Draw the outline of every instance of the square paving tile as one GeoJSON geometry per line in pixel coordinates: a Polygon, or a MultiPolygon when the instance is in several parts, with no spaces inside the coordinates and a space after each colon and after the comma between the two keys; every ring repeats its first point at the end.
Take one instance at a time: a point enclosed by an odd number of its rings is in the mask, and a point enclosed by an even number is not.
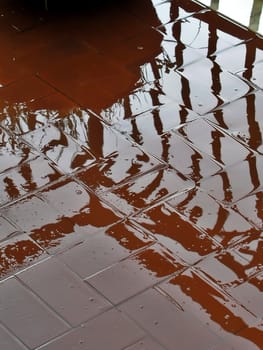
{"type": "Polygon", "coordinates": [[[114,206],[127,215],[155,204],[155,203],[175,194],[183,192],[194,186],[194,183],[187,179],[181,174],[171,170],[164,169],[141,176],[109,192],[103,193],[101,196],[104,200],[114,206]]]}
{"type": "Polygon", "coordinates": [[[55,258],[51,258],[17,275],[17,277],[36,294],[63,318],[74,327],[94,317],[110,308],[111,304],[107,301],[93,289],[55,258]],[[50,293],[50,287],[52,284],[52,293],[50,293]]]}
{"type": "MultiPolygon", "coordinates": [[[[2,0],[0,7],[0,256],[0,347],[4,350],[194,350],[257,350],[262,348],[263,201],[262,190],[262,168],[263,46],[261,37],[195,0],[136,0],[128,2],[87,2],[70,3],[55,1],[39,1],[2,0]]],[[[254,0],[250,21],[255,27],[260,4],[254,0]]],[[[224,1],[211,1],[211,7],[221,9],[224,1]]]]}
{"type": "Polygon", "coordinates": [[[58,255],[58,259],[62,261],[74,271],[83,278],[86,278],[115,264],[132,254],[154,243],[154,238],[150,236],[143,230],[135,226],[129,221],[124,221],[111,226],[104,232],[98,233],[87,238],[85,242],[74,247],[58,255]]]}
{"type": "Polygon", "coordinates": [[[178,276],[172,278],[167,282],[162,283],[158,288],[167,293],[182,310],[188,315],[193,315],[198,318],[199,322],[206,327],[206,329],[213,331],[220,337],[224,338],[230,335],[234,335],[252,323],[256,322],[256,317],[245,309],[232,298],[203,277],[196,271],[189,269],[178,276]]]}
{"type": "Polygon", "coordinates": [[[90,321],[49,343],[41,348],[41,350],[60,350],[67,348],[77,350],[81,350],[90,346],[95,350],[100,350],[106,348],[110,350],[121,350],[141,339],[146,333],[137,325],[129,319],[122,313],[116,310],[109,310],[90,321]]]}
{"type": "Polygon", "coordinates": [[[0,331],[1,347],[2,345],[4,349],[9,350],[27,350],[27,348],[16,338],[11,334],[10,334],[8,330],[1,325],[0,326],[0,331]]]}
{"type": "Polygon", "coordinates": [[[187,218],[190,222],[198,227],[219,243],[225,248],[233,245],[239,241],[244,240],[248,237],[258,238],[261,232],[236,212],[230,208],[225,207],[199,188],[196,187],[188,192],[176,196],[168,200],[167,203],[171,206],[178,212],[187,218]]]}
{"type": "Polygon", "coordinates": [[[103,271],[85,280],[111,301],[115,304],[117,304],[154,285],[171,275],[181,270],[185,267],[182,262],[163,247],[159,245],[155,245],[140,252],[127,259],[122,261],[103,271]]]}
{"type": "Polygon", "coordinates": [[[182,349],[186,350],[196,348],[206,348],[208,349],[219,342],[220,338],[199,322],[197,318],[186,314],[167,298],[155,290],[151,289],[129,300],[121,305],[120,309],[126,313],[140,325],[142,326],[167,349],[172,350],[182,349]],[[191,326],[191,337],[187,336],[188,332],[186,330],[191,326]]]}
{"type": "Polygon", "coordinates": [[[29,290],[22,285],[19,281],[13,278],[1,282],[0,286],[1,294],[1,304],[3,305],[0,318],[2,323],[8,328],[11,329],[14,334],[28,346],[31,348],[37,347],[68,330],[69,326],[60,318],[37,297],[29,290]]]}
{"type": "Polygon", "coordinates": [[[203,259],[212,252],[220,248],[214,241],[213,241],[202,231],[195,227],[187,221],[182,218],[173,208],[166,204],[162,204],[149,209],[142,213],[134,217],[135,222],[151,232],[154,236],[160,242],[170,250],[189,264],[194,264],[203,259]]]}
{"type": "Polygon", "coordinates": [[[10,275],[33,264],[38,262],[42,259],[47,257],[46,253],[42,250],[40,246],[38,245],[25,234],[17,233],[15,234],[17,235],[0,243],[0,279],[4,279],[10,275]]]}
{"type": "Polygon", "coordinates": [[[36,148],[47,157],[57,165],[58,169],[60,169],[65,173],[70,173],[77,170],[90,164],[94,161],[94,157],[89,152],[84,149],[78,144],[69,136],[65,134],[60,130],[53,126],[50,125],[45,128],[38,129],[24,136],[25,140],[36,148]]]}

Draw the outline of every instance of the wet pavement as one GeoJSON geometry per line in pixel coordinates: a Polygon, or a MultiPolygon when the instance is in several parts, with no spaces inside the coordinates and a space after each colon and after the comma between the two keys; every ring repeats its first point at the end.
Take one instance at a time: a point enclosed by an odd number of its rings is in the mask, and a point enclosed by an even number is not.
{"type": "Polygon", "coordinates": [[[139,0],[128,2],[114,1],[94,6],[77,3],[68,4],[66,8],[59,2],[49,1],[49,12],[37,1],[3,0],[0,6],[0,261],[0,344],[3,350],[195,350],[263,349],[263,111],[263,42],[261,37],[194,1],[139,0]]]}

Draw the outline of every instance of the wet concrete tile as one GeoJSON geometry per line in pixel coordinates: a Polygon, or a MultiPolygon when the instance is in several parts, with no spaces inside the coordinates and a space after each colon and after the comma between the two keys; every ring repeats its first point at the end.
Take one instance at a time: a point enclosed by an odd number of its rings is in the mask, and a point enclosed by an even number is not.
{"type": "Polygon", "coordinates": [[[261,229],[263,228],[263,210],[262,201],[263,195],[262,191],[257,191],[256,193],[246,197],[238,201],[235,205],[235,207],[241,215],[245,217],[245,219],[253,223],[253,224],[261,229]]]}
{"type": "Polygon", "coordinates": [[[35,129],[44,127],[50,122],[68,115],[71,114],[81,113],[81,109],[78,108],[76,104],[58,92],[51,95],[28,102],[9,104],[2,109],[0,116],[1,124],[7,129],[17,135],[22,135],[35,130],[35,129]]]}
{"type": "Polygon", "coordinates": [[[63,132],[69,135],[74,139],[80,144],[86,148],[93,154],[98,158],[104,158],[117,152],[123,147],[129,147],[130,145],[121,135],[116,133],[97,116],[90,111],[81,109],[78,109],[64,118],[59,118],[56,124],[59,128],[63,130],[63,132]]]}
{"type": "Polygon", "coordinates": [[[47,160],[41,157],[39,157],[31,161],[23,163],[21,166],[14,169],[6,172],[0,176],[0,203],[2,204],[10,202],[28,193],[36,191],[37,189],[54,181],[58,179],[61,175],[47,160]]]}
{"type": "Polygon", "coordinates": [[[262,325],[254,315],[261,317],[259,282],[251,283],[262,275],[261,150],[261,111],[262,97],[261,88],[262,40],[212,11],[198,12],[204,7],[192,1],[136,1],[117,4],[66,4],[62,7],[49,0],[49,9],[40,25],[40,3],[22,3],[17,0],[2,0],[0,8],[0,41],[3,53],[0,58],[0,125],[0,178],[8,179],[1,191],[4,205],[0,211],[0,236],[4,271],[2,287],[10,274],[16,274],[16,281],[10,287],[14,302],[5,324],[3,338],[16,349],[16,335],[30,348],[53,349],[110,348],[114,350],[152,348],[165,349],[246,349],[262,348],[262,325]],[[118,300],[130,299],[126,303],[128,315],[136,320],[134,324],[115,309],[99,315],[98,307],[91,308],[92,320],[66,333],[69,329],[60,316],[77,325],[85,319],[87,294],[96,292],[83,278],[96,284],[100,292],[118,300]],[[145,206],[184,189],[183,183],[174,183],[172,167],[202,186],[169,198],[169,202],[146,210],[145,206]],[[120,223],[125,216],[95,195],[107,192],[116,195],[112,201],[123,211],[125,207],[114,200],[122,197],[132,205],[128,212],[143,208],[144,212],[120,223]],[[76,173],[50,186],[52,179],[41,175],[50,175],[51,158],[62,173],[76,173]],[[42,299],[44,303],[17,281],[18,272],[42,299]],[[151,189],[153,175],[163,173],[162,186],[151,189]],[[32,178],[26,182],[20,170],[31,164],[32,178]],[[197,266],[187,271],[180,259],[197,266]],[[39,153],[46,154],[49,160],[39,164],[39,153]],[[154,285],[155,290],[133,296],[154,285]],[[44,260],[47,254],[56,255],[56,259],[44,260]],[[40,188],[41,193],[34,196],[30,192],[40,188]],[[213,113],[197,119],[214,108],[213,113]],[[22,194],[29,194],[28,198],[18,199],[22,194]],[[223,288],[234,292],[230,297],[223,288]],[[57,316],[46,305],[58,311],[57,316]],[[18,202],[7,205],[12,198],[18,202]],[[151,191],[148,198],[143,190],[151,191]],[[11,332],[14,345],[9,343],[11,332]]]}
{"type": "Polygon", "coordinates": [[[119,66],[103,55],[86,45],[85,50],[77,53],[68,52],[68,59],[64,61],[63,66],[56,62],[50,67],[45,67],[40,74],[40,78],[46,81],[64,94],[71,97],[72,99],[86,108],[104,108],[130,89],[138,79],[124,67],[119,66]],[[97,91],[100,91],[99,97],[97,91]]]}
{"type": "Polygon", "coordinates": [[[247,309],[253,313],[256,316],[260,318],[262,314],[262,302],[263,280],[263,274],[259,273],[240,285],[234,287],[229,290],[229,294],[234,298],[247,309]]]}
{"type": "Polygon", "coordinates": [[[2,310],[0,318],[2,323],[8,328],[13,330],[11,331],[30,348],[34,348],[39,346],[69,329],[69,327],[50,309],[38,298],[33,293],[27,289],[18,281],[14,277],[5,281],[0,284],[2,310]]]}
{"type": "Polygon", "coordinates": [[[156,339],[166,348],[170,350],[179,349],[189,350],[194,348],[209,349],[215,344],[219,342],[220,338],[203,325],[200,322],[195,316],[187,314],[174,303],[162,294],[152,289],[151,289],[132,298],[121,305],[120,309],[126,313],[140,325],[142,326],[156,339]],[[189,337],[189,328],[191,331],[191,337],[189,337]]]}
{"type": "Polygon", "coordinates": [[[106,202],[119,209],[119,210],[127,215],[131,214],[139,210],[144,209],[174,194],[185,191],[193,187],[194,183],[185,178],[183,175],[172,170],[163,169],[158,171],[143,175],[138,178],[112,190],[109,192],[103,193],[101,196],[106,202]]]}
{"type": "Polygon", "coordinates": [[[161,23],[165,24],[166,22],[175,21],[179,19],[187,17],[190,15],[203,9],[202,5],[198,3],[193,2],[189,1],[179,1],[175,3],[174,1],[156,1],[150,5],[150,3],[142,4],[139,0],[135,0],[132,5],[128,3],[123,5],[123,8],[142,20],[153,27],[161,23]],[[156,11],[159,17],[155,18],[152,14],[153,11],[156,11]],[[145,15],[141,14],[145,11],[145,15]]]}
{"type": "Polygon", "coordinates": [[[226,290],[234,286],[239,285],[249,278],[250,274],[254,273],[254,269],[249,269],[247,260],[243,257],[238,254],[238,250],[233,249],[230,249],[211,255],[197,264],[195,266],[198,271],[202,271],[207,277],[222,288],[226,290]]]}
{"type": "Polygon", "coordinates": [[[79,172],[76,176],[80,181],[96,192],[102,192],[116,186],[133,178],[144,174],[152,170],[164,167],[164,164],[138,147],[125,140],[118,139],[118,146],[120,146],[104,159],[100,160],[85,170],[79,172]]]}
{"type": "Polygon", "coordinates": [[[246,260],[247,260],[246,271],[247,274],[254,274],[259,271],[262,271],[263,265],[262,250],[263,246],[263,242],[262,231],[260,235],[256,237],[250,236],[246,237],[248,238],[237,244],[236,243],[235,249],[238,253],[240,255],[246,260]]]}
{"type": "Polygon", "coordinates": [[[95,350],[100,350],[106,348],[110,350],[121,350],[142,338],[145,334],[145,332],[123,314],[115,309],[108,311],[88,322],[51,342],[43,346],[41,349],[46,350],[58,350],[68,348],[79,350],[87,346],[95,350]]]}
{"type": "MultiPolygon", "coordinates": [[[[163,27],[158,28],[162,33],[163,29],[168,31],[164,35],[164,39],[162,42],[162,52],[155,58],[154,62],[158,69],[159,76],[169,78],[166,74],[170,70],[168,69],[176,69],[177,71],[181,71],[183,67],[196,62],[202,61],[204,58],[203,52],[184,44],[181,40],[180,35],[181,23],[180,21],[175,23],[171,23],[162,28],[163,27]],[[173,39],[169,40],[169,35],[173,35],[173,39]]],[[[149,75],[144,74],[143,77],[146,82],[148,81],[149,75]]],[[[148,68],[148,72],[150,70],[145,63],[145,68],[148,68]]],[[[154,78],[157,79],[157,73],[154,78]]],[[[152,62],[147,65],[153,64],[152,62]]],[[[171,70],[170,73],[173,71],[171,70]]]]}
{"type": "Polygon", "coordinates": [[[164,347],[162,346],[154,340],[152,338],[148,337],[146,338],[144,338],[135,344],[124,349],[125,350],[164,350],[164,347]]]}
{"type": "Polygon", "coordinates": [[[129,219],[114,225],[105,231],[107,235],[116,240],[120,246],[130,251],[131,253],[139,249],[144,248],[149,245],[150,245],[155,241],[153,237],[139,227],[134,225],[129,219]]]}
{"type": "Polygon", "coordinates": [[[38,78],[34,76],[21,80],[0,89],[0,97],[1,101],[5,101],[6,104],[13,103],[28,102],[41,97],[47,96],[54,93],[54,89],[53,89],[47,84],[42,81],[38,78]]]}
{"type": "MultiPolygon", "coordinates": [[[[121,45],[111,46],[110,50],[107,50],[107,55],[113,62],[117,64],[121,67],[128,67],[129,72],[133,74],[133,78],[139,77],[140,75],[138,68],[141,64],[143,64],[159,54],[161,51],[162,35],[157,31],[152,28],[147,26],[144,30],[139,33],[127,38],[126,40],[121,43],[121,45]]],[[[132,85],[130,85],[130,92],[132,88],[132,85]]],[[[136,83],[138,79],[133,81],[136,83]]]]}
{"type": "Polygon", "coordinates": [[[47,256],[43,250],[31,239],[25,234],[17,234],[16,236],[4,241],[0,243],[0,279],[3,279],[16,272],[43,259],[47,256]]]}
{"type": "Polygon", "coordinates": [[[64,265],[54,258],[51,258],[17,275],[17,277],[36,294],[49,305],[64,319],[73,326],[76,326],[94,317],[110,308],[111,304],[107,301],[93,289],[91,288],[64,265]],[[52,284],[52,293],[50,293],[50,287],[52,284]]]}
{"type": "MultiPolygon", "coordinates": [[[[250,86],[236,76],[224,71],[211,59],[207,59],[184,67],[181,71],[181,78],[182,94],[188,94],[186,107],[200,114],[203,114],[221,105],[226,102],[229,102],[244,96],[251,91],[250,86]],[[203,77],[201,84],[199,77],[203,77]],[[198,71],[200,75],[196,75],[196,71],[198,71]],[[190,90],[187,91],[187,85],[190,90]]],[[[178,97],[174,96],[174,100],[178,97]]]]}
{"type": "Polygon", "coordinates": [[[113,303],[117,304],[154,285],[171,275],[183,269],[184,265],[179,259],[174,257],[167,249],[158,244],[148,248],[117,264],[85,280],[113,303]]]}
{"type": "Polygon", "coordinates": [[[20,230],[28,232],[32,230],[37,229],[41,227],[50,223],[56,223],[62,214],[58,211],[48,203],[42,199],[41,199],[36,196],[30,196],[26,198],[6,207],[2,210],[2,214],[16,224],[20,230]]]}
{"type": "Polygon", "coordinates": [[[0,173],[1,173],[15,167],[20,165],[25,162],[36,157],[37,153],[31,148],[26,144],[19,139],[7,133],[4,129],[0,128],[0,173]]]}
{"type": "Polygon", "coordinates": [[[36,14],[36,7],[27,5],[29,4],[18,3],[14,8],[14,4],[7,1],[3,1],[1,11],[3,16],[2,21],[4,21],[5,25],[11,28],[15,32],[23,32],[34,29],[39,25],[41,25],[48,16],[44,10],[44,7],[39,8],[36,14]],[[33,16],[34,12],[36,16],[33,16]]]}
{"type": "Polygon", "coordinates": [[[203,119],[199,119],[187,124],[178,129],[178,133],[200,150],[206,153],[216,160],[219,163],[223,165],[230,165],[246,159],[250,154],[249,150],[246,149],[243,145],[236,141],[231,137],[229,135],[210,125],[203,119]],[[202,135],[202,138],[199,136],[202,135]]]}
{"type": "Polygon", "coordinates": [[[245,309],[243,308],[233,299],[216,287],[193,270],[189,269],[183,273],[158,286],[161,290],[168,294],[181,309],[189,316],[197,317],[200,324],[204,325],[206,329],[214,332],[220,337],[225,338],[230,335],[234,335],[239,331],[256,321],[255,317],[245,309]]]}
{"type": "Polygon", "coordinates": [[[262,346],[263,336],[263,326],[262,321],[260,321],[255,324],[250,326],[246,328],[237,334],[239,335],[237,336],[250,340],[251,343],[255,344],[254,348],[251,349],[258,349],[262,346]]]}
{"type": "Polygon", "coordinates": [[[178,213],[169,206],[165,204],[163,204],[147,210],[139,215],[135,216],[134,219],[138,224],[151,232],[154,236],[160,242],[175,254],[185,261],[190,264],[194,264],[219,248],[205,233],[199,230],[181,217],[178,213]]]}
{"type": "MultiPolygon", "coordinates": [[[[68,178],[55,184],[45,188],[40,194],[44,199],[50,203],[55,209],[61,213],[60,217],[65,217],[70,219],[75,224],[83,228],[87,232],[94,232],[97,230],[107,227],[120,220],[122,217],[118,211],[110,207],[102,201],[95,195],[87,190],[72,179],[68,178]],[[71,198],[70,202],[67,198],[71,198]]],[[[48,220],[46,224],[50,223],[48,220]]]]}
{"type": "Polygon", "coordinates": [[[136,227],[129,220],[114,225],[110,227],[104,232],[88,237],[85,242],[57,256],[62,261],[67,265],[75,272],[83,278],[86,278],[112,265],[117,263],[138,250],[150,245],[154,242],[154,239],[141,229],[136,227]]]}
{"type": "Polygon", "coordinates": [[[242,337],[238,335],[227,335],[224,339],[224,341],[216,346],[212,347],[211,350],[237,350],[235,349],[246,350],[248,349],[253,350],[257,350],[260,348],[255,343],[260,344],[260,342],[255,341],[251,339],[245,339],[248,337],[242,337]]]}
{"type": "Polygon", "coordinates": [[[223,206],[199,188],[196,187],[188,192],[176,196],[169,200],[167,203],[171,206],[178,212],[183,215],[193,224],[201,229],[225,248],[231,246],[240,240],[244,240],[248,237],[252,237],[257,238],[260,233],[258,230],[240,215],[233,210],[230,209],[223,206]]]}
{"type": "Polygon", "coordinates": [[[25,346],[16,338],[11,334],[10,334],[8,330],[1,325],[0,326],[0,331],[1,347],[2,345],[4,349],[9,350],[27,350],[25,346]]]}
{"type": "Polygon", "coordinates": [[[250,80],[251,76],[250,75],[253,69],[255,64],[263,59],[263,55],[262,44],[260,40],[254,39],[233,47],[227,50],[215,54],[215,60],[222,68],[227,70],[232,73],[242,72],[241,75],[249,80],[250,80]]]}
{"type": "Polygon", "coordinates": [[[262,171],[262,157],[249,157],[245,160],[234,165],[225,168],[225,170],[205,180],[200,183],[200,187],[210,195],[214,198],[218,200],[227,204],[233,203],[239,200],[256,191],[261,187],[263,174],[262,171]],[[235,180],[238,178],[238,181],[235,180]]]}
{"type": "MultiPolygon", "coordinates": [[[[195,119],[200,116],[189,110],[183,106],[173,102],[158,107],[144,113],[136,117],[129,118],[121,120],[115,126],[116,129],[122,133],[127,135],[134,141],[142,146],[147,146],[147,141],[154,139],[170,130],[179,126],[187,122],[195,119]]],[[[146,74],[148,73],[146,70],[146,74]]]]}
{"type": "MultiPolygon", "coordinates": [[[[132,12],[138,7],[136,3],[128,10],[129,5],[123,4],[118,4],[118,6],[109,6],[111,5],[106,3],[101,7],[99,3],[94,6],[86,6],[85,16],[79,16],[79,20],[82,26],[78,25],[74,19],[69,16],[75,32],[78,36],[76,37],[84,37],[86,42],[97,51],[105,53],[110,57],[111,53],[116,47],[123,46],[126,40],[144,32],[149,26],[139,16],[135,16],[132,12]],[[108,38],[109,31],[111,39],[109,42],[108,38]],[[85,23],[85,18],[88,18],[88,23],[85,23]],[[92,32],[93,34],[88,36],[87,34],[92,32]]],[[[157,17],[154,11],[154,6],[148,1],[143,8],[147,17],[147,15],[154,19],[157,17]]]]}
{"type": "Polygon", "coordinates": [[[210,176],[222,170],[219,164],[206,154],[197,150],[188,144],[180,137],[171,131],[170,133],[166,133],[160,136],[145,135],[137,133],[140,144],[142,144],[143,148],[156,157],[167,163],[176,170],[196,182],[202,179],[210,176]]]}
{"type": "Polygon", "coordinates": [[[94,161],[94,157],[89,152],[85,150],[70,137],[57,128],[50,125],[45,128],[38,129],[28,134],[24,135],[24,139],[36,148],[57,165],[57,167],[65,173],[70,173],[77,170],[90,164],[94,161]]]}
{"type": "Polygon", "coordinates": [[[262,128],[261,113],[263,106],[263,95],[261,91],[257,91],[248,95],[221,108],[206,116],[207,119],[212,122],[224,129],[226,129],[229,134],[239,139],[247,145],[251,149],[262,154],[263,150],[262,143],[262,128]]]}
{"type": "Polygon", "coordinates": [[[17,232],[17,228],[12,224],[5,218],[1,216],[0,217],[0,241],[7,239],[9,237],[10,237],[17,232]]]}
{"type": "Polygon", "coordinates": [[[262,73],[263,66],[263,62],[260,62],[256,64],[253,70],[253,73],[251,79],[252,83],[259,87],[261,90],[263,87],[263,81],[261,71],[262,73]]]}
{"type": "Polygon", "coordinates": [[[167,103],[171,102],[168,97],[167,99],[157,86],[150,84],[146,84],[132,91],[127,95],[118,100],[113,104],[104,109],[100,112],[100,116],[103,120],[109,124],[113,125],[127,119],[138,116],[144,113],[149,112],[167,103]]]}
{"type": "Polygon", "coordinates": [[[193,15],[181,20],[174,23],[170,23],[160,28],[164,34],[164,39],[169,41],[174,40],[178,41],[182,43],[186,46],[199,50],[204,56],[209,54],[210,55],[217,51],[225,49],[241,42],[235,37],[229,35],[223,31],[219,29],[217,25],[212,25],[210,21],[211,21],[213,17],[213,21],[218,21],[220,18],[213,13],[209,11],[202,13],[193,15]],[[216,38],[214,31],[217,27],[216,38]],[[208,19],[210,20],[208,23],[208,19]]]}
{"type": "Polygon", "coordinates": [[[56,220],[49,222],[47,220],[46,224],[40,225],[34,228],[30,232],[30,237],[43,249],[51,255],[59,253],[71,248],[87,239],[87,231],[83,230],[76,224],[66,217],[60,217],[56,220]]]}

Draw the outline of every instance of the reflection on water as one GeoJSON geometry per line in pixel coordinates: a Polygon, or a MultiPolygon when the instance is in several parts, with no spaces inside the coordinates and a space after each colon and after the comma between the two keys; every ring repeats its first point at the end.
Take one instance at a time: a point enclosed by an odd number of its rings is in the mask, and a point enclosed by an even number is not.
{"type": "Polygon", "coordinates": [[[250,28],[250,29],[263,35],[263,10],[262,12],[263,4],[263,0],[242,0],[242,7],[239,0],[230,0],[232,1],[224,0],[199,0],[201,3],[211,7],[212,9],[216,10],[239,23],[250,28]]]}
{"type": "MultiPolygon", "coordinates": [[[[86,72],[87,58],[81,55],[84,44],[71,48],[63,47],[69,57],[73,49],[74,62],[85,61],[85,74],[64,73],[56,75],[58,67],[50,75],[68,90],[20,102],[2,99],[0,114],[0,274],[2,278],[50,255],[55,255],[76,273],[101,291],[115,304],[158,283],[158,288],[169,295],[186,311],[195,315],[218,334],[235,334],[255,323],[255,315],[261,317],[251,299],[262,291],[263,164],[262,127],[263,87],[262,72],[263,58],[262,41],[251,33],[230,23],[214,12],[189,1],[158,2],[143,14],[155,22],[154,40],[149,33],[149,47],[128,42],[122,52],[122,37],[119,28],[114,35],[115,43],[109,52],[106,61],[115,60],[116,67],[121,64],[121,71],[131,74],[136,83],[124,88],[113,78],[117,73],[108,76],[102,52],[106,42],[102,41],[97,49],[101,56],[94,71],[86,72]],[[97,73],[101,82],[113,86],[114,93],[107,93],[107,104],[100,102],[96,81],[97,73]],[[80,90],[82,106],[66,98],[71,88],[77,96],[80,90]],[[94,93],[96,111],[86,101],[87,91],[94,93]],[[87,78],[86,74],[92,76],[92,86],[83,84],[87,78]],[[242,288],[250,291],[248,298],[242,288]],[[170,281],[162,281],[171,275],[170,281]]],[[[225,6],[223,1],[205,2],[220,11],[225,6]]],[[[257,15],[258,3],[250,1],[251,11],[257,15]]],[[[253,339],[249,334],[241,332],[241,338],[253,339]]],[[[49,83],[49,73],[45,77],[49,83]]]]}

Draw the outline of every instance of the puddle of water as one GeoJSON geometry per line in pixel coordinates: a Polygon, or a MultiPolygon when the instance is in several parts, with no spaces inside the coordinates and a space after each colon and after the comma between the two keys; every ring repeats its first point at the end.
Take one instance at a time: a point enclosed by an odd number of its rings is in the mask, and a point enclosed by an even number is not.
{"type": "MultiPolygon", "coordinates": [[[[19,22],[25,12],[18,9],[19,17],[4,8],[1,25],[5,29],[8,23],[6,60],[0,59],[0,147],[0,278],[4,279],[31,265],[41,270],[42,263],[49,264],[46,256],[57,255],[49,261],[59,260],[84,280],[89,283],[114,304],[140,298],[136,295],[153,286],[152,293],[169,296],[164,302],[172,305],[178,312],[196,317],[209,333],[231,341],[238,338],[253,340],[248,330],[255,326],[259,335],[263,326],[257,324],[259,296],[262,289],[262,229],[263,225],[262,192],[263,175],[262,168],[263,44],[259,37],[196,2],[186,1],[145,1],[119,3],[117,8],[108,6],[105,12],[94,7],[91,12],[72,16],[67,9],[60,14],[51,8],[44,20],[28,28],[29,19],[19,22]]],[[[256,10],[260,2],[251,3],[251,28],[260,30],[261,17],[256,10]]],[[[223,13],[225,1],[205,2],[223,13]]],[[[152,326],[162,330],[162,323],[155,316],[152,326]]],[[[32,283],[25,270],[21,275],[26,283],[32,283]]],[[[253,344],[259,344],[256,336],[253,344]]]]}

